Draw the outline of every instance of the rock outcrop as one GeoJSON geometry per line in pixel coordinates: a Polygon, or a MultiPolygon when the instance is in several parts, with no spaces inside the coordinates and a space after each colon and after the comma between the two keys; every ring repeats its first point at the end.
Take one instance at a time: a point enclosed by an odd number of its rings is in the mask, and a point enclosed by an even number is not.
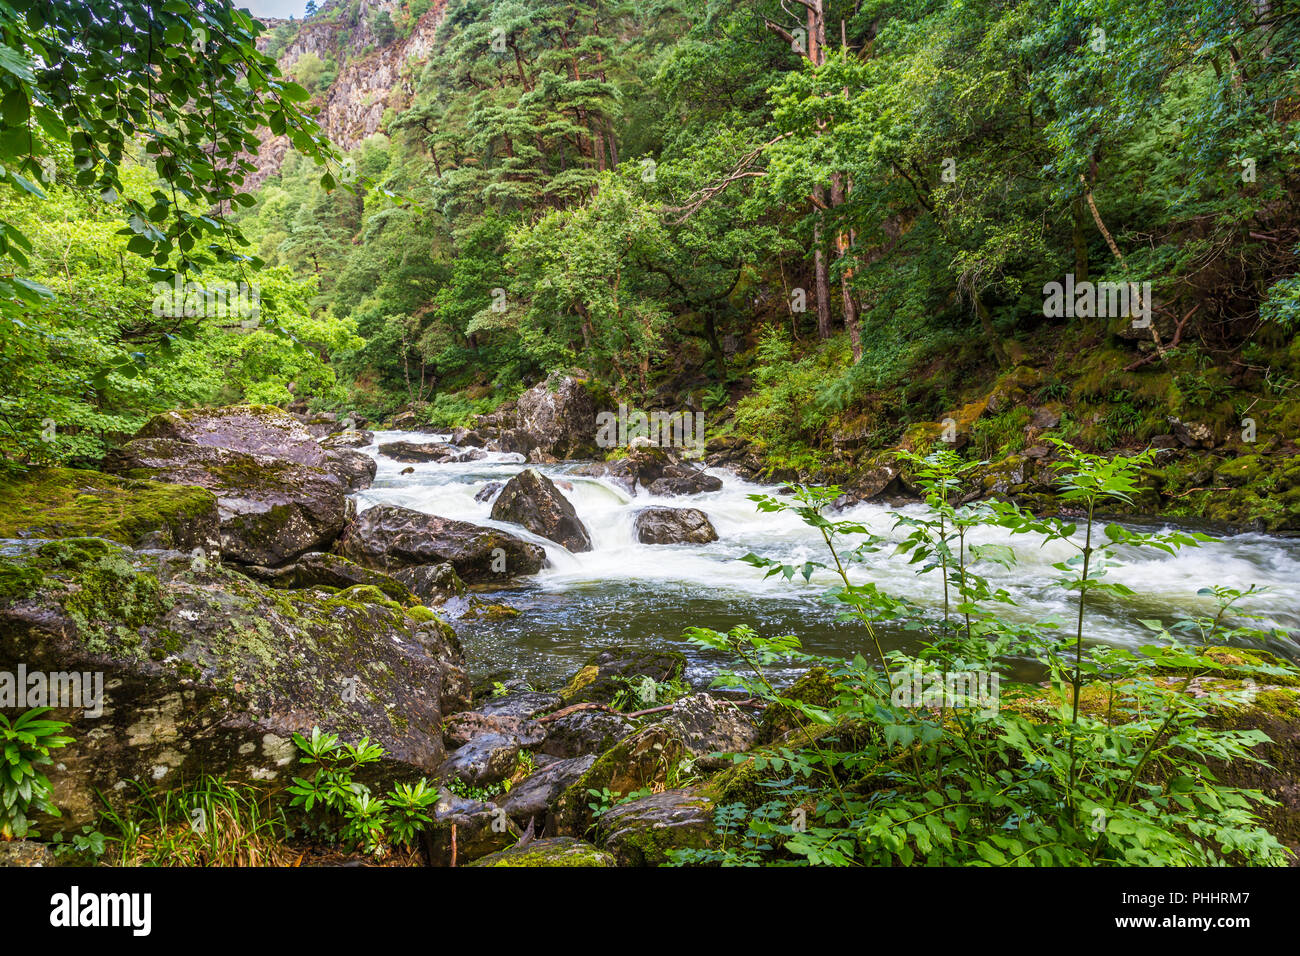
{"type": "Polygon", "coordinates": [[[296,771],[292,734],[321,726],[353,739],[366,735],[389,752],[379,774],[407,779],[436,769],[444,759],[442,716],[468,707],[469,688],[455,636],[427,607],[404,608],[374,588],[351,588],[335,594],[316,590],[278,591],[214,562],[173,551],[136,551],[95,537],[7,545],[0,557],[0,669],[102,675],[102,714],[92,707],[61,708],[54,715],[71,722],[71,742],[50,772],[54,803],[62,809],[64,827],[90,821],[98,806],[95,789],[124,800],[137,793],[128,781],[165,786],[209,772],[238,781],[282,781],[296,771]]]}

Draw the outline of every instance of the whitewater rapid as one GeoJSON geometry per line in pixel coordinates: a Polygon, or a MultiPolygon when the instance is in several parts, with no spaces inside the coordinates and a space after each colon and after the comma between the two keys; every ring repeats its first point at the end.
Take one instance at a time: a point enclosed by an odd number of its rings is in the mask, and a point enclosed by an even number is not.
{"type": "MultiPolygon", "coordinates": [[[[379,465],[373,487],[354,495],[359,511],[382,503],[500,528],[546,548],[547,567],[509,589],[515,604],[526,597],[528,621],[507,629],[517,636],[553,625],[581,630],[582,605],[589,602],[597,641],[634,640],[649,628],[667,640],[698,620],[655,621],[663,614],[690,612],[730,620],[732,610],[747,611],[777,626],[813,625],[830,635],[821,644],[837,651],[842,627],[818,597],[838,579],[826,571],[815,572],[810,582],[773,577],[739,559],[751,552],[788,563],[829,562],[821,536],[792,513],[759,513],[749,494],[777,494],[777,487],[754,484],[718,468],[709,471],[724,483],[717,492],[681,497],[654,497],[640,489],[635,497],[606,480],[571,474],[576,462],[530,466],[518,455],[494,452],[475,462],[407,464],[379,455],[378,444],[394,441],[447,441],[446,435],[382,431],[366,450],[379,465]],[[590,533],[594,550],[575,554],[518,526],[490,519],[491,504],[474,499],[488,481],[505,481],[528,466],[573,487],[563,490],[590,533]],[[720,538],[710,544],[646,545],[637,542],[633,523],[638,510],[651,505],[700,508],[709,516],[720,538]],[[617,611],[619,598],[656,605],[646,614],[617,611]],[[620,620],[634,633],[619,635],[620,620]]],[[[1245,590],[1253,585],[1269,589],[1246,604],[1246,610],[1265,617],[1261,624],[1293,632],[1270,647],[1300,657],[1300,541],[1242,533],[1169,555],[1153,549],[1120,548],[1107,578],[1125,584],[1136,592],[1129,598],[1097,597],[1087,630],[1089,640],[1131,647],[1150,642],[1151,634],[1140,619],[1174,620],[1215,611],[1213,599],[1196,592],[1214,584],[1245,590]]],[[[1052,582],[1060,575],[1052,566],[1076,553],[1067,542],[1047,542],[993,528],[980,528],[970,538],[971,544],[1001,543],[1014,549],[1018,562],[1010,568],[986,562],[976,569],[1016,602],[1005,608],[1005,617],[1027,623],[1072,620],[1073,595],[1052,582]]],[[[888,544],[849,570],[855,582],[872,581],[887,592],[929,608],[942,607],[942,581],[937,572],[922,575],[888,544]]],[[[900,542],[908,530],[894,527],[898,512],[922,514],[925,506],[863,503],[834,516],[858,522],[890,542],[900,542]]],[[[860,635],[848,639],[853,650],[860,635]]]]}

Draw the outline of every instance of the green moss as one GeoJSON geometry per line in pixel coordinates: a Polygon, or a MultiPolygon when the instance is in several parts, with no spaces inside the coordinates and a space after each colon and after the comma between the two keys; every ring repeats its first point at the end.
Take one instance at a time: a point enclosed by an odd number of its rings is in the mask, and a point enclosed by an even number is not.
{"type": "Polygon", "coordinates": [[[119,478],[90,471],[65,468],[38,468],[18,477],[0,481],[0,538],[69,537],[100,537],[132,545],[151,532],[163,531],[176,539],[187,537],[196,521],[216,520],[216,499],[212,493],[199,487],[119,478]]]}

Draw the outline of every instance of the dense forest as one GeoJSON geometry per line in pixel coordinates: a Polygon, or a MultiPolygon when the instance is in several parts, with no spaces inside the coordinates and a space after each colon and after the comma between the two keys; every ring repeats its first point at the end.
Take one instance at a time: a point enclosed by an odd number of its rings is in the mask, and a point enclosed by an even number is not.
{"type": "MultiPolygon", "coordinates": [[[[0,842],[23,836],[68,793],[81,836],[59,830],[64,855],[126,863],[286,863],[295,853],[451,864],[552,840],[542,864],[813,865],[1282,865],[1300,849],[1300,810],[1257,768],[1264,759],[1295,773],[1294,589],[1251,616],[1255,571],[1289,587],[1300,504],[1300,8],[1275,0],[322,0],[297,19],[261,21],[225,0],[0,0],[0,657],[149,674],[126,686],[204,687],[259,730],[267,768],[298,760],[284,791],[266,792],[273,768],[234,774],[185,750],[186,796],[90,809],[89,785],[43,775],[70,719],[8,718],[0,681],[0,741],[13,751],[0,842]],[[628,580],[599,611],[619,645],[582,660],[563,690],[463,655],[457,634],[532,641],[519,580],[609,544],[598,523],[640,494],[709,504],[636,516],[634,545],[727,545],[732,494],[788,537],[732,536],[753,579],[824,585],[831,610],[773,611],[768,626],[809,623],[805,643],[735,623],[739,599],[658,608],[628,580]],[[1027,695],[991,713],[898,701],[926,667],[1015,678],[1027,695]],[[592,413],[617,409],[700,421],[702,445],[680,454],[581,435],[592,413]],[[1224,576],[1148,596],[1124,564],[1215,546],[1206,532],[1240,535],[1217,554],[1224,576]],[[663,846],[609,821],[682,811],[686,794],[707,801],[691,843],[663,846]],[[194,806],[222,806],[243,829],[221,845],[180,825],[194,806]],[[384,687],[354,706],[325,683],[351,668],[384,687]],[[1016,534],[1042,543],[1036,592],[1017,578],[1016,534]],[[436,505],[433,468],[485,462],[436,505]],[[883,554],[932,590],[888,592],[883,554]],[[591,738],[576,750],[545,731],[573,718],[591,738]],[[667,629],[693,650],[631,645],[667,629]],[[1018,603],[1059,613],[1049,626],[1016,616],[1018,603]],[[476,750],[491,736],[509,738],[508,756],[476,750]]],[[[96,772],[172,780],[166,759],[114,750],[96,772]]]]}

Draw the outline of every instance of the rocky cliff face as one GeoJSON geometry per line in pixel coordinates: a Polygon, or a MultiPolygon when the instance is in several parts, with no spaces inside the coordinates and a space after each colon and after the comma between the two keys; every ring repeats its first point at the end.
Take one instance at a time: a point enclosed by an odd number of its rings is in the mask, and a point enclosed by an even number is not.
{"type": "MultiPolygon", "coordinates": [[[[319,120],[329,139],[346,151],[382,129],[385,110],[401,111],[409,105],[416,80],[433,47],[434,36],[444,14],[446,0],[433,0],[412,24],[410,16],[413,5],[409,0],[353,0],[349,2],[326,2],[316,14],[302,22],[263,18],[267,31],[258,41],[259,50],[275,49],[286,32],[290,35],[287,43],[276,52],[277,61],[286,74],[292,74],[300,59],[309,54],[338,69],[332,81],[314,93],[313,105],[320,107],[319,120]],[[396,27],[391,36],[386,36],[376,22],[385,12],[396,27]]],[[[255,188],[278,170],[290,145],[286,136],[272,136],[267,132],[256,157],[257,173],[249,177],[248,188],[255,188]]]]}

